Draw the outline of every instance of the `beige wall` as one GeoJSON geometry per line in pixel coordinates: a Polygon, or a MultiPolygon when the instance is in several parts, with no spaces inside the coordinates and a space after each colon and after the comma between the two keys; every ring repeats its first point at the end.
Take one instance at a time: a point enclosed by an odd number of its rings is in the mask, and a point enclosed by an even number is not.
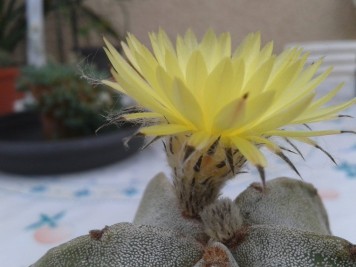
{"type": "MultiPolygon", "coordinates": [[[[249,32],[258,30],[262,32],[262,37],[265,42],[274,39],[276,50],[280,50],[287,42],[322,40],[347,39],[356,39],[356,9],[351,0],[125,0],[124,3],[128,13],[130,21],[129,31],[135,34],[146,43],[148,42],[147,32],[157,30],[160,26],[164,28],[170,36],[175,37],[177,33],[184,33],[187,28],[191,28],[201,36],[208,27],[212,27],[219,32],[230,31],[235,45],[249,32]]],[[[110,19],[119,30],[122,24],[122,12],[116,0],[88,0],[87,4],[106,17],[110,19]]],[[[47,51],[56,58],[55,34],[52,22],[48,22],[46,26],[47,51]]],[[[102,38],[97,36],[80,40],[82,45],[91,45],[102,46],[102,38]]],[[[67,32],[65,47],[69,52],[72,46],[69,32],[67,32]]]]}
{"type": "MultiPolygon", "coordinates": [[[[179,33],[183,33],[189,26],[201,35],[209,26],[219,31],[231,31],[234,43],[238,42],[243,36],[252,31],[261,31],[264,41],[275,40],[277,49],[281,49],[287,42],[338,39],[356,39],[356,13],[352,0],[132,0],[126,2],[131,24],[129,30],[147,42],[147,31],[156,31],[159,26],[167,30],[172,37],[179,33]]],[[[106,0],[102,1],[90,0],[91,4],[98,7],[98,9],[105,8],[112,18],[119,25],[120,14],[115,7],[115,0],[106,0]]]]}

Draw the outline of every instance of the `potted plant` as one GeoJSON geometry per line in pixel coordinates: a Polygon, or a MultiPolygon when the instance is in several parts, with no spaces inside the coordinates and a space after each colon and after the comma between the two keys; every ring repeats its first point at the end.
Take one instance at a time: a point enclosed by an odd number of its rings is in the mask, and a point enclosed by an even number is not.
{"type": "Polygon", "coordinates": [[[272,42],[261,48],[260,33],[253,33],[247,36],[235,53],[231,52],[231,38],[227,32],[218,36],[210,29],[199,42],[191,30],[182,37],[178,36],[176,50],[163,30],[150,35],[153,50],[153,54],[131,34],[128,38],[125,52],[127,59],[120,55],[110,43],[106,42],[106,52],[112,63],[115,81],[105,79],[104,83],[135,99],[141,105],[138,110],[120,116],[121,120],[144,122],[139,131],[143,135],[162,140],[172,172],[172,180],[160,173],[148,184],[133,223],[120,223],[97,230],[91,230],[88,235],[79,237],[50,250],[31,267],[72,266],[229,266],[236,267],[289,266],[326,267],[336,266],[351,267],[356,266],[356,245],[336,236],[331,236],[327,215],[317,191],[312,185],[297,179],[283,177],[266,181],[265,172],[268,160],[261,148],[265,147],[279,157],[299,175],[298,170],[286,153],[301,154],[294,141],[303,142],[330,155],[310,138],[330,134],[346,134],[355,132],[340,130],[315,131],[308,127],[294,128],[295,126],[345,117],[338,113],[356,103],[356,97],[340,105],[326,106],[339,90],[340,86],[319,99],[314,99],[314,91],[327,76],[330,70],[314,77],[322,61],[306,66],[306,55],[298,48],[289,49],[278,55],[272,54],[272,42]],[[220,197],[221,188],[230,179],[244,171],[246,163],[255,168],[261,179],[261,183],[253,183],[233,200],[220,197]],[[288,147],[280,144],[283,139],[288,147]]]}
{"type": "MultiPolygon", "coordinates": [[[[0,115],[13,112],[15,101],[23,97],[23,94],[15,90],[15,82],[19,72],[18,65],[20,64],[14,60],[14,51],[18,48],[19,44],[24,42],[26,38],[26,19],[25,14],[26,6],[24,1],[13,0],[9,1],[1,1],[0,6],[0,100],[0,115]]],[[[54,18],[56,23],[55,26],[59,58],[61,62],[65,62],[63,47],[63,43],[62,22],[64,17],[70,20],[71,30],[73,38],[73,49],[77,52],[80,50],[79,45],[78,34],[87,35],[90,33],[99,31],[113,37],[120,39],[121,35],[115,29],[107,19],[99,15],[92,9],[86,6],[84,0],[78,0],[74,1],[70,0],[63,1],[51,0],[44,0],[44,15],[55,14],[54,18]],[[78,23],[78,16],[87,22],[83,25],[78,23]]],[[[86,53],[77,53],[88,57],[88,52],[85,48],[86,53]]],[[[89,53],[94,52],[90,48],[89,53]]],[[[122,15],[126,16],[126,12],[122,15]]],[[[99,61],[103,59],[98,58],[99,61]]]]}
{"type": "MultiPolygon", "coordinates": [[[[70,65],[51,63],[45,66],[37,68],[29,66],[23,67],[20,74],[17,85],[20,91],[30,91],[36,102],[31,106],[41,115],[44,136],[48,139],[58,139],[78,137],[92,134],[102,125],[106,122],[105,112],[111,111],[118,112],[121,108],[121,103],[118,95],[99,84],[95,86],[89,83],[86,79],[81,77],[79,72],[75,67],[70,65]]],[[[106,74],[95,72],[93,68],[84,71],[88,71],[92,75],[98,79],[106,74]]]]}
{"type": "MultiPolygon", "coordinates": [[[[135,127],[130,123],[122,124],[118,127],[111,125],[107,127],[101,127],[107,123],[107,115],[109,111],[116,113],[121,112],[122,106],[120,98],[113,90],[89,83],[87,78],[82,78],[77,68],[70,65],[56,64],[52,63],[39,68],[23,67],[18,80],[18,88],[23,91],[31,91],[35,101],[28,106],[29,111],[2,117],[0,121],[0,169],[9,172],[25,174],[39,174],[60,173],[78,171],[96,167],[122,159],[136,151],[142,142],[141,138],[132,140],[130,148],[125,148],[124,140],[135,133],[135,127]],[[117,152],[113,153],[106,151],[111,147],[116,147],[117,152]]],[[[93,68],[80,70],[99,80],[104,74],[95,72],[93,68]]]]}
{"type": "Polygon", "coordinates": [[[13,51],[17,48],[19,43],[24,40],[25,34],[25,10],[24,5],[15,0],[13,1],[1,1],[0,6],[0,115],[10,113],[14,110],[14,104],[16,100],[22,97],[22,94],[15,90],[15,81],[19,73],[18,65],[13,56],[13,51]]]}

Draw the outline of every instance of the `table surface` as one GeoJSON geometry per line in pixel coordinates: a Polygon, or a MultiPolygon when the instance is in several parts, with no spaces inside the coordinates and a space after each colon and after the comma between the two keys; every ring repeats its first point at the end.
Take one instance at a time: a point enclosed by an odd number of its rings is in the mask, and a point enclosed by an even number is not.
{"type": "MultiPolygon", "coordinates": [[[[84,172],[62,175],[57,175],[30,177],[0,173],[0,220],[1,224],[0,261],[2,266],[14,267],[28,266],[34,262],[49,249],[57,245],[80,235],[87,234],[89,230],[102,228],[106,225],[132,220],[146,185],[153,176],[162,171],[170,177],[170,171],[167,165],[163,149],[159,143],[125,160],[112,165],[84,172]]],[[[300,145],[306,161],[296,156],[291,157],[301,174],[304,181],[312,183],[318,190],[328,211],[332,233],[356,244],[356,214],[354,204],[356,200],[356,135],[346,134],[339,136],[329,136],[316,139],[321,146],[333,155],[339,165],[334,165],[323,153],[305,145],[300,145]]],[[[223,191],[223,195],[234,198],[252,182],[259,181],[259,177],[254,168],[247,166],[249,172],[229,181],[223,191]]],[[[271,179],[281,176],[298,177],[277,157],[266,152],[269,162],[267,170],[267,179],[271,179]]],[[[356,119],[348,118],[340,121],[326,122],[315,125],[313,129],[333,128],[340,129],[356,129],[356,119]]],[[[343,113],[356,117],[356,105],[343,113]]]]}

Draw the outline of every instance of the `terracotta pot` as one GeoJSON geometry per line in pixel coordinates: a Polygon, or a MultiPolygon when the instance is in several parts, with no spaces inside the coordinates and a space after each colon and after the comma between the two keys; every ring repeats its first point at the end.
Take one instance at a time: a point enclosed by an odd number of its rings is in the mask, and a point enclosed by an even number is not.
{"type": "Polygon", "coordinates": [[[14,109],[15,101],[20,99],[23,98],[24,93],[16,91],[15,84],[17,78],[19,74],[19,69],[17,68],[0,68],[0,115],[11,113],[15,110],[14,109]]]}

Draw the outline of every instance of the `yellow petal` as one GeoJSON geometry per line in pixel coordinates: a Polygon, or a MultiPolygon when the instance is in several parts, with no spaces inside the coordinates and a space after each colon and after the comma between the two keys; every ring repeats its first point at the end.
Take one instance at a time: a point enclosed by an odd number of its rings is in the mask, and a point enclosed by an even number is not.
{"type": "Polygon", "coordinates": [[[214,64],[215,60],[217,56],[217,39],[215,34],[213,30],[209,29],[205,34],[200,45],[200,48],[206,62],[208,70],[211,71],[211,69],[214,64]]]}
{"type": "Polygon", "coordinates": [[[178,79],[174,79],[173,82],[171,94],[170,98],[173,104],[180,112],[186,120],[190,122],[190,127],[197,129],[197,128],[204,129],[205,127],[203,113],[199,104],[199,103],[194,95],[185,85],[182,81],[178,79]]]}
{"type": "Polygon", "coordinates": [[[203,96],[200,94],[202,94],[204,87],[206,78],[208,74],[207,71],[206,65],[203,57],[199,51],[194,51],[196,52],[193,52],[188,62],[185,75],[186,77],[186,83],[188,87],[196,96],[203,96]]]}
{"type": "Polygon", "coordinates": [[[275,153],[277,153],[281,152],[281,150],[279,146],[270,140],[261,136],[249,136],[248,139],[249,140],[255,143],[262,144],[268,148],[270,150],[275,153]]]}
{"type": "Polygon", "coordinates": [[[166,118],[172,123],[177,123],[179,122],[183,124],[190,124],[189,120],[184,117],[180,111],[176,105],[175,107],[173,100],[172,101],[173,93],[173,79],[164,71],[162,67],[159,66],[156,70],[156,77],[158,85],[157,90],[164,100],[165,105],[170,112],[169,112],[171,116],[166,118]]]}
{"type": "Polygon", "coordinates": [[[138,112],[140,113],[136,113],[124,114],[120,116],[127,120],[132,120],[149,119],[162,119],[164,118],[161,114],[153,112],[138,112]]]}
{"type": "Polygon", "coordinates": [[[283,94],[288,88],[289,85],[302,70],[303,64],[304,63],[300,60],[281,71],[273,80],[272,79],[268,86],[269,88],[278,90],[279,94],[283,94]]]}
{"type": "Polygon", "coordinates": [[[311,91],[315,91],[315,88],[321,84],[328,76],[333,68],[329,68],[328,70],[316,77],[310,81],[304,86],[293,92],[289,90],[285,90],[281,96],[279,97],[279,101],[280,103],[284,102],[286,106],[287,105],[288,105],[292,102],[298,101],[300,99],[311,92],[311,91]],[[291,93],[295,94],[293,99],[291,99],[291,93]]]}
{"type": "Polygon", "coordinates": [[[244,87],[243,92],[245,93],[249,93],[250,96],[254,96],[260,94],[264,89],[270,77],[270,74],[274,65],[275,58],[273,57],[272,57],[260,67],[253,75],[244,87]]]}
{"type": "Polygon", "coordinates": [[[279,75],[281,71],[283,71],[295,62],[295,58],[298,58],[301,53],[302,53],[302,49],[298,48],[291,48],[285,50],[279,55],[277,56],[275,64],[275,67],[271,74],[271,80],[272,80],[277,76],[279,75]]]}
{"type": "Polygon", "coordinates": [[[166,51],[165,56],[165,69],[167,73],[168,74],[173,78],[178,78],[182,80],[183,80],[185,76],[184,76],[181,68],[177,57],[172,53],[168,51],[166,51]]]}
{"type": "MultiPolygon", "coordinates": [[[[113,75],[115,79],[121,87],[125,88],[125,94],[127,94],[139,103],[145,107],[149,109],[158,113],[164,114],[170,119],[170,115],[168,111],[164,105],[160,102],[155,99],[157,98],[150,97],[143,92],[139,89],[143,89],[134,84],[129,81],[124,80],[121,76],[114,72],[113,71],[113,75]]],[[[101,81],[109,86],[113,85],[115,90],[116,89],[120,89],[115,85],[113,84],[108,81],[101,81]]]]}
{"type": "Polygon", "coordinates": [[[200,131],[193,133],[189,138],[188,145],[193,146],[196,150],[200,150],[207,146],[217,139],[217,137],[215,137],[208,133],[204,131],[200,131]]]}
{"type": "Polygon", "coordinates": [[[101,82],[106,85],[122,93],[126,94],[126,91],[117,83],[112,81],[106,80],[102,80],[101,82]]]}
{"type": "Polygon", "coordinates": [[[140,68],[137,62],[135,57],[133,55],[131,50],[126,43],[122,41],[121,44],[121,46],[126,56],[131,63],[135,68],[135,69],[139,70],[140,68]]]}
{"type": "Polygon", "coordinates": [[[235,137],[231,139],[232,144],[236,147],[245,158],[255,166],[264,167],[268,164],[265,157],[259,149],[252,143],[242,138],[236,137],[235,137]]]}
{"type": "Polygon", "coordinates": [[[217,45],[218,50],[218,54],[219,58],[230,57],[231,57],[231,37],[229,33],[224,33],[220,35],[218,39],[218,47],[217,45]]]}
{"type": "Polygon", "coordinates": [[[213,132],[217,133],[234,128],[236,124],[240,124],[243,119],[244,119],[246,103],[247,95],[243,97],[232,101],[229,104],[225,105],[215,117],[213,123],[213,132]]]}
{"type": "Polygon", "coordinates": [[[177,58],[179,63],[180,68],[183,70],[185,69],[189,58],[192,52],[189,48],[189,47],[186,46],[182,37],[178,35],[176,43],[177,58]]]}
{"type": "Polygon", "coordinates": [[[345,82],[341,83],[332,90],[327,94],[323,97],[314,102],[311,106],[312,109],[318,108],[322,106],[327,103],[335,97],[338,92],[342,89],[345,83],[343,83],[345,82]]]}
{"type": "Polygon", "coordinates": [[[275,93],[272,91],[267,91],[253,98],[247,100],[245,111],[244,118],[241,122],[241,124],[235,123],[235,127],[231,129],[230,133],[228,135],[230,136],[243,134],[260,122],[263,121],[270,108],[274,102],[275,93]]]}
{"type": "Polygon", "coordinates": [[[230,99],[234,97],[234,88],[236,80],[234,80],[234,72],[232,64],[230,58],[224,58],[211,72],[206,79],[204,93],[204,107],[209,116],[215,116],[216,110],[219,110],[226,102],[226,98],[230,99]],[[223,90],[224,94],[221,93],[223,90]]]}
{"type": "Polygon", "coordinates": [[[175,53],[174,47],[168,36],[163,29],[160,28],[159,31],[158,36],[158,40],[162,49],[167,51],[167,50],[172,53],[175,53]]]}
{"type": "Polygon", "coordinates": [[[156,34],[152,33],[150,33],[149,36],[150,42],[151,40],[151,44],[153,51],[153,52],[157,61],[161,66],[164,65],[165,51],[164,49],[163,51],[159,45],[158,39],[156,34]]]}
{"type": "Polygon", "coordinates": [[[268,43],[262,48],[262,49],[259,56],[259,64],[261,65],[267,61],[272,55],[273,49],[273,43],[272,41],[268,43]]]}
{"type": "Polygon", "coordinates": [[[342,132],[339,130],[332,130],[312,131],[297,131],[279,130],[273,130],[265,132],[265,134],[271,136],[290,137],[294,138],[295,137],[310,137],[319,136],[332,135],[339,134],[342,132]]]}
{"type": "Polygon", "coordinates": [[[164,136],[177,134],[189,131],[189,130],[186,126],[174,124],[159,124],[161,125],[156,125],[152,126],[144,127],[140,129],[140,133],[141,133],[148,136],[164,136]]]}
{"type": "Polygon", "coordinates": [[[235,59],[232,61],[234,72],[234,80],[235,86],[233,87],[232,96],[233,97],[241,96],[242,94],[242,87],[243,89],[245,82],[246,84],[246,65],[243,59],[235,59]]]}
{"type": "Polygon", "coordinates": [[[153,50],[155,56],[160,65],[164,66],[165,62],[165,57],[166,51],[169,51],[170,53],[174,53],[174,49],[172,44],[165,32],[161,29],[160,29],[158,34],[151,33],[149,36],[153,50]]]}
{"type": "Polygon", "coordinates": [[[268,117],[267,117],[262,121],[250,130],[252,132],[261,133],[275,129],[290,123],[304,111],[304,109],[308,107],[314,97],[314,94],[310,94],[298,101],[273,113],[268,117]]]}
{"type": "Polygon", "coordinates": [[[145,57],[141,55],[137,52],[135,52],[135,57],[140,67],[140,72],[141,74],[150,85],[151,85],[152,89],[155,89],[157,86],[156,73],[156,69],[158,65],[157,62],[156,62],[152,64],[147,61],[147,57],[145,57]]]}
{"type": "Polygon", "coordinates": [[[190,51],[194,51],[198,46],[198,42],[196,37],[192,30],[190,29],[188,29],[185,34],[184,39],[185,44],[188,48],[190,51]]]}
{"type": "Polygon", "coordinates": [[[327,119],[336,118],[337,114],[341,111],[355,104],[356,102],[356,98],[355,98],[348,101],[338,105],[325,108],[316,110],[312,112],[313,111],[302,113],[304,114],[291,122],[295,123],[299,123],[297,124],[304,123],[321,121],[327,119]]]}

